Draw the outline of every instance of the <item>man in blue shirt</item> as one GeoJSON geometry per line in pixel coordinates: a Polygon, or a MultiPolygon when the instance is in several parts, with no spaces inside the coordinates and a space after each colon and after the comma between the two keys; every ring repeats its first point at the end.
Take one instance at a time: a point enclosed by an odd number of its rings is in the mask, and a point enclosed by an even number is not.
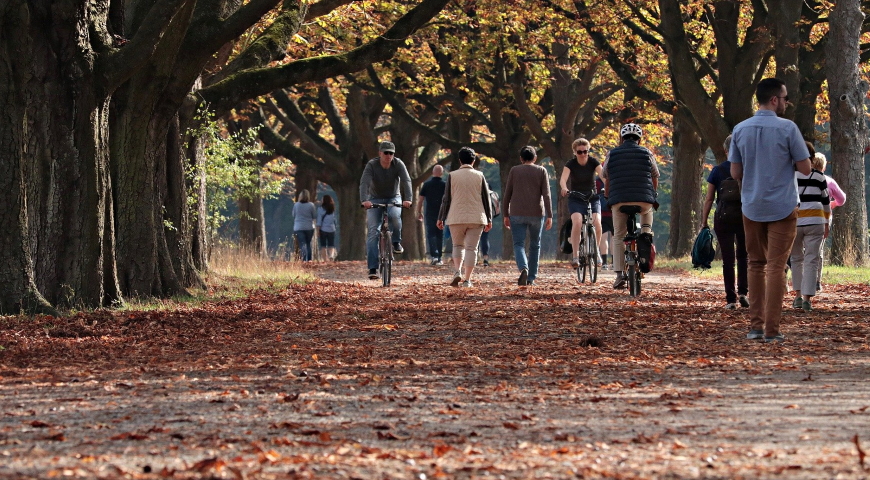
{"type": "Polygon", "coordinates": [[[431,258],[431,265],[442,265],[443,230],[436,227],[444,195],[446,184],[442,177],[444,168],[440,165],[435,165],[430,179],[423,183],[419,194],[417,212],[418,221],[423,221],[425,229],[428,247],[431,258]],[[424,213],[424,202],[425,204],[425,216],[424,213]]]}
{"type": "Polygon", "coordinates": [[[783,342],[785,337],[780,333],[780,325],[785,284],[785,266],[795,240],[799,200],[794,171],[809,174],[811,170],[809,152],[797,126],[794,122],[780,117],[785,111],[788,104],[788,94],[784,82],[775,78],[766,78],[757,85],[755,97],[760,106],[754,116],[740,123],[734,128],[729,156],[732,177],[741,182],[741,196],[744,228],[748,261],[748,282],[750,325],[749,339],[771,342],[783,342]]]}

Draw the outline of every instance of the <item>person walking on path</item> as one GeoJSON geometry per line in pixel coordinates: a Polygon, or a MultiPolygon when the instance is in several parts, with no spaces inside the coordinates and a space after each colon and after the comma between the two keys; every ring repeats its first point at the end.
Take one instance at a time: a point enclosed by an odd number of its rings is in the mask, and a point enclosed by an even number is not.
{"type": "Polygon", "coordinates": [[[596,179],[596,190],[599,195],[599,201],[604,207],[601,211],[601,234],[599,244],[599,251],[603,260],[601,269],[605,270],[609,268],[613,270],[613,224],[612,211],[606,207],[607,203],[607,198],[605,194],[604,182],[600,177],[596,179]]]}
{"type": "Polygon", "coordinates": [[[793,308],[800,308],[808,312],[812,310],[811,299],[816,293],[816,284],[821,265],[821,251],[824,240],[829,235],[829,222],[831,210],[828,186],[823,170],[825,166],[824,161],[815,156],[811,159],[813,170],[807,175],[795,171],[800,200],[798,213],[796,234],[791,252],[792,284],[796,296],[793,302],[793,308]]]}
{"type": "MultiPolygon", "coordinates": [[[[411,207],[412,189],[412,183],[405,164],[395,156],[395,145],[388,141],[384,141],[379,144],[379,156],[369,161],[365,167],[360,182],[360,201],[367,210],[367,262],[369,279],[378,279],[378,231],[380,227],[382,214],[382,207],[373,208],[372,204],[398,203],[401,199],[403,208],[411,207]]],[[[401,242],[401,236],[402,224],[400,207],[388,207],[388,213],[392,230],[393,249],[395,254],[400,254],[404,252],[401,242]]]]}
{"type": "MultiPolygon", "coordinates": [[[[627,221],[628,215],[619,211],[622,206],[631,205],[640,206],[641,233],[652,233],[653,211],[656,203],[659,172],[655,158],[652,152],[639,144],[643,132],[639,125],[630,122],[622,126],[620,130],[621,144],[608,152],[601,175],[605,185],[605,191],[612,214],[614,229],[614,240],[620,245],[627,232],[627,221]]],[[[622,274],[626,258],[615,251],[613,264],[616,275],[613,288],[623,288],[626,280],[622,274]]]]}
{"type": "MultiPolygon", "coordinates": [[[[736,309],[738,304],[745,308],[750,306],[746,296],[748,292],[748,284],[747,273],[748,265],[738,183],[731,176],[731,164],[726,160],[713,168],[707,179],[707,193],[702,212],[703,227],[709,227],[708,218],[715,198],[717,205],[713,226],[721,252],[724,284],[726,295],[726,309],[736,309]],[[735,289],[735,264],[737,268],[736,285],[735,289]]],[[[730,148],[731,137],[729,134],[724,143],[726,154],[730,148]]]]}
{"type": "MultiPolygon", "coordinates": [[[[578,268],[580,264],[579,259],[579,246],[581,233],[585,216],[591,214],[596,235],[595,243],[597,246],[602,234],[600,199],[596,197],[591,203],[591,212],[587,211],[589,206],[585,200],[569,195],[569,191],[574,191],[584,195],[590,195],[596,190],[595,177],[601,173],[602,167],[599,161],[590,155],[590,142],[584,138],[578,138],[571,144],[575,156],[567,161],[560,178],[561,196],[567,197],[567,205],[572,224],[570,239],[572,247],[572,268],[578,268]]],[[[597,262],[601,264],[600,253],[597,262]]]]}
{"type": "Polygon", "coordinates": [[[313,238],[316,213],[316,207],[310,200],[310,194],[307,189],[303,189],[299,193],[297,200],[293,207],[294,225],[294,232],[301,255],[301,261],[306,262],[311,261],[312,257],[311,242],[313,238]]]}
{"type": "Polygon", "coordinates": [[[446,185],[442,177],[444,168],[440,165],[435,165],[430,179],[423,183],[419,194],[417,210],[417,219],[424,224],[431,265],[442,265],[443,231],[437,225],[441,208],[446,185]]]}
{"type": "Polygon", "coordinates": [[[468,147],[464,147],[457,153],[462,166],[449,174],[437,223],[438,229],[443,229],[445,225],[449,227],[453,244],[453,260],[455,271],[451,286],[473,287],[471,279],[476,262],[479,241],[482,233],[492,228],[492,217],[489,188],[483,173],[472,168],[477,156],[474,150],[468,147]]]}
{"type": "Polygon", "coordinates": [[[335,239],[336,227],[335,204],[330,195],[324,195],[321,201],[321,205],[318,209],[317,214],[316,225],[319,230],[319,244],[321,255],[321,261],[333,261],[336,257],[335,239]]]}
{"type": "Polygon", "coordinates": [[[516,263],[520,273],[517,283],[521,285],[533,285],[538,273],[542,228],[549,230],[552,226],[552,208],[548,173],[543,167],[536,165],[537,155],[534,147],[526,146],[520,150],[521,165],[511,168],[502,197],[502,207],[504,214],[504,226],[511,230],[516,263]],[[526,255],[525,244],[527,232],[530,240],[529,251],[526,255]]]}
{"type": "MultiPolygon", "coordinates": [[[[830,198],[831,215],[828,222],[829,227],[829,231],[832,226],[833,214],[834,208],[844,205],[846,200],[846,195],[839,186],[837,182],[829,175],[825,175],[828,187],[830,198]]],[[[821,172],[825,171],[827,164],[826,156],[820,152],[816,152],[812,161],[813,167],[821,172]],[[816,166],[818,161],[818,167],[816,166]]],[[[818,272],[816,283],[816,292],[818,293],[822,291],[821,282],[822,271],[824,267],[824,241],[820,250],[820,265],[818,272]]]]}
{"type": "Polygon", "coordinates": [[[795,122],[779,117],[785,112],[788,102],[788,93],[784,82],[775,78],[766,78],[756,86],[756,97],[759,107],[754,116],[736,125],[733,131],[729,156],[732,177],[741,182],[741,197],[744,228],[748,258],[748,283],[750,327],[747,339],[782,342],[785,338],[780,329],[785,282],[785,266],[792,248],[796,234],[799,199],[794,170],[808,176],[811,171],[809,152],[795,122]]]}

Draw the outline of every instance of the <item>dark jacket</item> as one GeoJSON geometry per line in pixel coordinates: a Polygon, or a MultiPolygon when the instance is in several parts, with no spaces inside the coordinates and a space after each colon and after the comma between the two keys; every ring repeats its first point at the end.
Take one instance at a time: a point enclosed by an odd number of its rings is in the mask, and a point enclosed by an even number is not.
{"type": "Polygon", "coordinates": [[[655,160],[650,151],[634,142],[629,140],[610,151],[606,166],[609,192],[608,207],[619,203],[632,202],[642,202],[656,204],[656,192],[653,186],[653,169],[652,164],[655,160]]]}

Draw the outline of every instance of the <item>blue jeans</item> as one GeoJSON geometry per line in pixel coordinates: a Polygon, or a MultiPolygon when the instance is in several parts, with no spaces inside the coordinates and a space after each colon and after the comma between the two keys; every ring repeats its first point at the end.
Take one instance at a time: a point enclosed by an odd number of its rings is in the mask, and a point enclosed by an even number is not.
{"type": "MultiPolygon", "coordinates": [[[[383,208],[374,207],[367,211],[367,262],[369,270],[378,268],[378,232],[380,228],[383,208]]],[[[402,224],[400,207],[389,207],[388,212],[392,236],[392,242],[396,243],[401,241],[401,234],[402,224]]],[[[385,198],[370,199],[369,201],[373,203],[400,203],[401,199],[399,197],[383,199],[385,198]]]]}
{"type": "Polygon", "coordinates": [[[311,248],[311,244],[315,230],[297,230],[293,232],[297,240],[302,258],[302,261],[311,261],[312,257],[311,248]]]}
{"type": "Polygon", "coordinates": [[[427,242],[430,256],[439,260],[441,260],[442,256],[444,231],[437,227],[437,216],[431,217],[425,216],[425,226],[427,242]]]}
{"type": "Polygon", "coordinates": [[[544,217],[524,216],[510,216],[510,223],[513,241],[514,253],[517,266],[520,271],[524,269],[528,269],[528,280],[534,280],[537,276],[540,252],[541,239],[544,221],[544,217]],[[525,242],[527,231],[530,238],[530,244],[528,258],[525,249],[525,242]]]}

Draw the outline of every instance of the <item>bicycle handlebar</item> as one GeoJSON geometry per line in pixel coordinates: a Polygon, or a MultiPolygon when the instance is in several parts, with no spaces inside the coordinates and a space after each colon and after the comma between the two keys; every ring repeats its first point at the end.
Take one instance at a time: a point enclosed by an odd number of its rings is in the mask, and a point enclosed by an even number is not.
{"type": "Polygon", "coordinates": [[[600,198],[600,195],[594,191],[584,192],[569,190],[568,192],[568,196],[585,202],[590,203],[600,198]]]}
{"type": "MultiPolygon", "coordinates": [[[[393,202],[389,203],[373,203],[371,204],[371,208],[380,208],[393,206],[401,208],[411,208],[409,207],[404,207],[402,203],[396,203],[393,202]]],[[[363,208],[367,208],[363,205],[359,205],[363,208]]]]}

